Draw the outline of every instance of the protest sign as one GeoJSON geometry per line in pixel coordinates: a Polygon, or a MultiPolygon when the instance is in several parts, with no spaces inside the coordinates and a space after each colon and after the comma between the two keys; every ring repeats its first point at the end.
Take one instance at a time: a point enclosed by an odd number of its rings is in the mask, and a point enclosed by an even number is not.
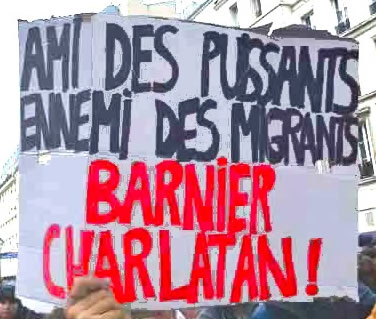
{"type": "Polygon", "coordinates": [[[356,194],[357,121],[353,114],[356,109],[358,92],[357,73],[358,47],[353,41],[331,37],[320,39],[298,30],[298,37],[269,37],[249,31],[195,23],[143,17],[126,17],[98,14],[19,23],[21,112],[20,197],[20,238],[18,292],[22,296],[57,303],[64,302],[75,277],[89,274],[109,279],[116,299],[137,309],[163,309],[269,300],[310,301],[313,297],[346,296],[357,300],[356,254],[357,242],[356,194]],[[319,160],[328,160],[332,166],[331,172],[319,174],[314,167],[319,160]]]}

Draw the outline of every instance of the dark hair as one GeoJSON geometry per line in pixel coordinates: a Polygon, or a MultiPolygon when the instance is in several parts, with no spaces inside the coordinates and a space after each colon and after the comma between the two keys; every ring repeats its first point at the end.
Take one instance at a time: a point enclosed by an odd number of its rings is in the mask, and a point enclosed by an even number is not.
{"type": "Polygon", "coordinates": [[[16,297],[15,296],[15,290],[14,286],[6,285],[2,286],[0,286],[0,302],[4,302],[7,301],[11,303],[16,303],[17,301],[16,297]]]}
{"type": "Polygon", "coordinates": [[[236,319],[249,318],[254,311],[257,307],[259,303],[253,302],[248,303],[232,305],[222,306],[205,307],[201,309],[198,314],[197,319],[236,319]]]}
{"type": "Polygon", "coordinates": [[[366,285],[373,291],[376,291],[376,262],[375,258],[370,257],[369,254],[364,254],[366,253],[362,252],[358,255],[358,279],[366,285]]]}
{"type": "Polygon", "coordinates": [[[372,258],[376,258],[376,247],[374,246],[367,246],[362,249],[361,254],[362,255],[368,256],[372,258]]]}

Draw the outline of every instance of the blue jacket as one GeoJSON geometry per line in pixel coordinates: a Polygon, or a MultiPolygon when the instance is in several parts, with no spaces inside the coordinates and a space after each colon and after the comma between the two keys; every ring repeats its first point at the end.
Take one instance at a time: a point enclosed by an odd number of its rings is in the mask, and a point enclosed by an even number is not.
{"type": "Polygon", "coordinates": [[[367,317],[376,303],[376,296],[364,283],[359,283],[358,287],[359,299],[359,303],[345,300],[337,300],[333,301],[326,299],[319,299],[313,302],[293,303],[295,302],[280,302],[254,303],[242,305],[244,314],[239,318],[234,312],[232,307],[215,307],[205,308],[200,314],[198,319],[363,319],[367,317]]]}
{"type": "Polygon", "coordinates": [[[250,319],[363,319],[367,317],[376,303],[376,296],[367,286],[360,282],[359,281],[358,289],[359,299],[359,303],[342,300],[336,301],[320,300],[310,303],[291,303],[287,302],[283,303],[273,302],[260,304],[250,317],[250,319]]]}

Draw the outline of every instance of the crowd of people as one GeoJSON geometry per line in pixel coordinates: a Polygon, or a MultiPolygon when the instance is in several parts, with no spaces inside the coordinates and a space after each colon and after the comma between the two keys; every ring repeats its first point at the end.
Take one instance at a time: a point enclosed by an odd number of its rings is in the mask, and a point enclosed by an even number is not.
{"type": "Polygon", "coordinates": [[[360,250],[358,254],[358,285],[359,303],[345,298],[317,298],[312,303],[306,302],[299,303],[291,302],[272,302],[248,304],[236,306],[207,308],[202,310],[199,315],[199,319],[376,319],[376,241],[371,237],[365,237],[359,236],[359,242],[360,250]]]}
{"type": "Polygon", "coordinates": [[[15,296],[14,287],[1,287],[0,294],[0,319],[130,319],[131,315],[125,309],[121,304],[117,303],[110,290],[106,281],[94,278],[77,278],[71,291],[69,300],[67,304],[64,308],[57,308],[48,314],[37,313],[23,306],[20,300],[15,296]]]}
{"type": "Polygon", "coordinates": [[[68,303],[64,308],[57,308],[48,314],[37,313],[23,306],[20,300],[16,298],[13,286],[0,286],[0,319],[132,319],[179,319],[179,315],[186,319],[376,319],[376,247],[372,241],[366,244],[358,254],[358,282],[359,302],[343,298],[318,298],[311,302],[281,302],[249,303],[232,306],[220,306],[189,310],[142,313],[128,311],[124,306],[117,303],[106,282],[95,278],[77,278],[71,291],[68,303]]]}

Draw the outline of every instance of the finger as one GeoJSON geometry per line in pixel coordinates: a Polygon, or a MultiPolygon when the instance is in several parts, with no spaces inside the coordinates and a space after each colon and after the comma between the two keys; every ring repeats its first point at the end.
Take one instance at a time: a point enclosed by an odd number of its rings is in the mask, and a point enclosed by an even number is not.
{"type": "Polygon", "coordinates": [[[108,284],[105,280],[91,277],[79,277],[74,279],[74,283],[72,289],[70,293],[70,298],[73,299],[79,299],[85,297],[94,291],[102,289],[106,289],[108,288],[108,284]]]}
{"type": "Polygon", "coordinates": [[[112,298],[105,298],[101,300],[94,304],[89,308],[79,314],[76,319],[84,319],[97,315],[101,315],[107,312],[114,310],[120,310],[121,306],[112,298]]]}
{"type": "Polygon", "coordinates": [[[115,310],[109,311],[105,313],[104,314],[91,316],[90,318],[84,318],[87,319],[130,319],[132,318],[129,313],[119,309],[120,310],[115,310]]]}
{"type": "Polygon", "coordinates": [[[95,304],[104,299],[111,298],[112,298],[112,296],[110,292],[102,289],[93,293],[92,293],[81,299],[72,305],[68,307],[67,312],[66,310],[67,318],[70,319],[77,319],[80,313],[87,310],[95,304]]]}

